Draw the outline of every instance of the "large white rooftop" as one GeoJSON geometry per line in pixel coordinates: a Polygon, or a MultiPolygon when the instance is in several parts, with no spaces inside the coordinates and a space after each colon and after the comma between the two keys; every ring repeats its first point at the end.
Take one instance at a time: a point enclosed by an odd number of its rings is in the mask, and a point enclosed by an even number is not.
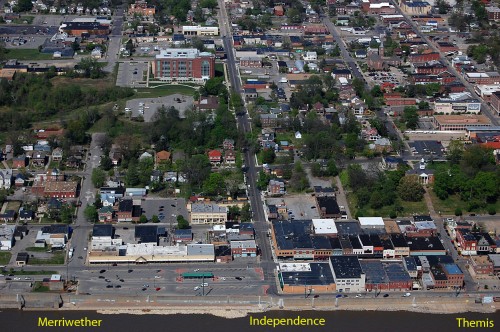
{"type": "Polygon", "coordinates": [[[384,222],[382,217],[359,217],[358,219],[361,226],[385,226],[384,222]]]}
{"type": "Polygon", "coordinates": [[[293,262],[289,263],[279,263],[279,267],[282,273],[283,272],[307,272],[311,271],[311,268],[309,263],[300,263],[293,262]]]}
{"type": "Polygon", "coordinates": [[[337,234],[337,228],[335,224],[334,219],[312,219],[315,234],[337,234]]]}

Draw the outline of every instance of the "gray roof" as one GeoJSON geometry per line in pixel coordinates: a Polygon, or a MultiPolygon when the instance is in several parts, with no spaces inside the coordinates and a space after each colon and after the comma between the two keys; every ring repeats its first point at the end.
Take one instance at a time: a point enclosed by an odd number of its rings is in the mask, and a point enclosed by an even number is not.
{"type": "Polygon", "coordinates": [[[338,279],[347,279],[345,278],[351,279],[360,278],[363,273],[359,260],[356,256],[331,256],[330,258],[331,264],[333,268],[335,277],[338,279]]]}
{"type": "Polygon", "coordinates": [[[187,247],[187,251],[188,255],[215,255],[215,251],[214,246],[213,244],[188,244],[187,247]]]}

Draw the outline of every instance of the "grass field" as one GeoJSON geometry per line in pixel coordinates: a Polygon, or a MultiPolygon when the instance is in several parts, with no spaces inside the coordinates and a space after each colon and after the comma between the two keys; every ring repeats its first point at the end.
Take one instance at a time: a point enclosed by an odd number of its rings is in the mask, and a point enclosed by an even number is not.
{"type": "Polygon", "coordinates": [[[6,265],[10,262],[11,256],[12,256],[10,252],[0,252],[0,264],[5,265],[6,265]]]}
{"type": "Polygon", "coordinates": [[[48,286],[43,286],[42,282],[38,281],[34,283],[33,292],[46,292],[50,290],[48,286]]]}
{"type": "Polygon", "coordinates": [[[38,49],[7,49],[8,51],[6,55],[6,58],[10,59],[25,60],[49,60],[54,59],[52,55],[52,54],[39,53],[38,49]]]}
{"type": "MultiPolygon", "coordinates": [[[[468,212],[473,212],[467,210],[468,206],[468,202],[461,200],[458,195],[453,195],[449,196],[446,200],[442,200],[438,198],[435,194],[433,190],[429,190],[430,195],[435,211],[443,215],[455,215],[455,211],[457,208],[461,209],[463,214],[465,214],[468,212]]],[[[484,207],[486,208],[482,208],[472,211],[477,212],[483,214],[488,214],[488,207],[484,207]]],[[[494,205],[498,214],[500,211],[500,201],[497,201],[494,205]]]]}
{"type": "Polygon", "coordinates": [[[39,270],[35,271],[25,271],[23,270],[17,271],[13,270],[15,271],[9,271],[9,273],[11,273],[15,275],[47,275],[58,274],[58,272],[56,271],[39,270]]]}
{"type": "Polygon", "coordinates": [[[159,86],[154,86],[150,88],[136,88],[137,94],[130,99],[139,98],[153,98],[165,96],[174,94],[178,93],[180,94],[192,96],[197,89],[187,86],[181,85],[157,85],[159,86]]]}
{"type": "MultiPolygon", "coordinates": [[[[350,210],[353,217],[356,215],[358,211],[362,212],[363,216],[372,216],[383,217],[388,218],[394,209],[394,205],[389,206],[385,206],[379,209],[366,208],[360,209],[356,208],[356,204],[357,206],[355,195],[351,193],[347,193],[347,198],[350,210]]],[[[411,216],[415,214],[427,214],[429,213],[426,205],[425,200],[418,202],[407,202],[399,200],[400,205],[404,208],[403,212],[396,213],[398,217],[402,217],[411,216]]]]}
{"type": "Polygon", "coordinates": [[[56,253],[52,255],[52,257],[48,259],[30,258],[28,262],[31,265],[60,265],[64,264],[64,260],[65,256],[63,252],[59,252],[61,253],[56,253]]]}
{"type": "Polygon", "coordinates": [[[35,252],[46,252],[48,249],[44,247],[28,247],[24,250],[28,251],[35,252]]]}

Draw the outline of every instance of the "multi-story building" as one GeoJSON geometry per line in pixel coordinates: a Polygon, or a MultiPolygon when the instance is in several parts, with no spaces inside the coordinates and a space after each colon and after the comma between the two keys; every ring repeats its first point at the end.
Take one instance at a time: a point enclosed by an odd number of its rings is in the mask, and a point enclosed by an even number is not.
{"type": "Polygon", "coordinates": [[[432,9],[432,5],[425,1],[406,1],[402,0],[401,2],[400,0],[400,6],[402,11],[407,14],[414,15],[425,15],[429,14],[432,9]]]}
{"type": "Polygon", "coordinates": [[[464,72],[463,76],[469,83],[487,85],[500,84],[500,73],[496,72],[464,72]]]}
{"type": "Polygon", "coordinates": [[[191,205],[190,218],[192,224],[219,224],[227,222],[227,207],[223,207],[213,203],[195,203],[191,205]]]}
{"type": "Polygon", "coordinates": [[[437,129],[443,131],[464,131],[466,127],[491,127],[491,122],[487,117],[483,115],[434,115],[434,124],[437,129]]]}
{"type": "Polygon", "coordinates": [[[334,279],[336,283],[336,287],[339,292],[351,292],[356,293],[365,291],[366,276],[362,269],[357,257],[353,256],[333,256],[329,258],[329,263],[333,272],[334,279]]]}
{"type": "Polygon", "coordinates": [[[156,11],[155,9],[156,9],[154,5],[148,5],[146,1],[142,0],[136,0],[135,3],[131,4],[128,11],[129,15],[133,15],[136,14],[144,16],[154,16],[156,11]]]}
{"type": "Polygon", "coordinates": [[[492,6],[489,6],[485,8],[488,16],[488,20],[492,21],[496,21],[500,20],[500,8],[492,6]]]}
{"type": "Polygon", "coordinates": [[[204,52],[199,52],[196,48],[180,49],[168,48],[170,49],[162,49],[153,62],[152,67],[155,79],[166,81],[192,81],[202,83],[215,76],[215,57],[212,53],[204,52]]]}
{"type": "Polygon", "coordinates": [[[471,94],[466,92],[467,93],[458,93],[450,94],[448,98],[440,98],[435,101],[435,113],[442,113],[446,115],[453,113],[471,113],[478,114],[481,109],[481,104],[480,99],[472,98],[471,94]]]}

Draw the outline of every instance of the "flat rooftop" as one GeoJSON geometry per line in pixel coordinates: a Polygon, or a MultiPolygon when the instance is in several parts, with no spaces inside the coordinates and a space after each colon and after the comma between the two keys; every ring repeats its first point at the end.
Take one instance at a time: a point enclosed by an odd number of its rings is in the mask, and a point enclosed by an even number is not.
{"type": "Polygon", "coordinates": [[[334,219],[312,219],[315,234],[321,235],[322,234],[337,234],[337,227],[336,227],[334,219]]]}
{"type": "Polygon", "coordinates": [[[478,114],[480,115],[467,114],[469,115],[434,115],[435,120],[441,124],[491,124],[489,118],[484,115],[478,114]]]}

